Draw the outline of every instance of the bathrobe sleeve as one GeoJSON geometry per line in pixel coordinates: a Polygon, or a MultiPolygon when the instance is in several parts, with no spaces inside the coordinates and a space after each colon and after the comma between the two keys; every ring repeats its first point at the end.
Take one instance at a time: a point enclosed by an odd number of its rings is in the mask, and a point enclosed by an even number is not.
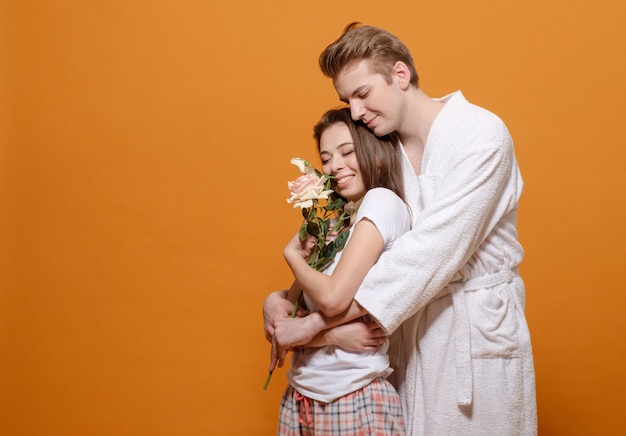
{"type": "Polygon", "coordinates": [[[515,160],[512,140],[503,122],[495,115],[469,103],[461,97],[462,101],[449,101],[439,115],[431,129],[423,160],[422,174],[419,178],[422,207],[416,214],[412,229],[399,238],[390,250],[384,253],[365,278],[355,298],[379,323],[389,335],[404,321],[431,301],[466,263],[496,225],[502,216],[517,206],[522,184],[515,160]]]}

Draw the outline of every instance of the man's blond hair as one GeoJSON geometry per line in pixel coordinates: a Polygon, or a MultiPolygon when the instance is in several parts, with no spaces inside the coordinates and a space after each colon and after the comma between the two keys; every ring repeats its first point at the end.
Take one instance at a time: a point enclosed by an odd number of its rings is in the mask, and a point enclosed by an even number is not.
{"type": "Polygon", "coordinates": [[[400,39],[386,30],[371,26],[365,26],[355,21],[346,26],[342,35],[325,49],[319,57],[319,64],[322,71],[326,76],[334,79],[347,67],[361,60],[369,60],[373,72],[382,74],[389,84],[391,81],[391,72],[397,61],[404,62],[410,71],[410,83],[417,88],[419,79],[410,51],[400,39]]]}

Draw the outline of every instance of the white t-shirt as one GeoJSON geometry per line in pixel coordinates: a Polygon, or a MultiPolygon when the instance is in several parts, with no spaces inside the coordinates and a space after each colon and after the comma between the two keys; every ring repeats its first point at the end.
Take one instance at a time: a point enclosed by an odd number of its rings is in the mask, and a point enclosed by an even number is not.
{"type": "MultiPolygon", "coordinates": [[[[293,352],[291,367],[287,373],[287,377],[292,386],[303,395],[322,402],[331,402],[365,386],[378,377],[389,374],[392,370],[389,366],[389,359],[387,353],[389,345],[387,341],[375,351],[369,352],[350,351],[336,346],[299,349],[293,352]]],[[[384,251],[388,250],[396,239],[410,229],[411,219],[409,208],[395,193],[385,188],[374,188],[367,192],[358,210],[355,222],[352,228],[365,217],[375,224],[384,239],[384,251]]],[[[341,251],[323,273],[331,275],[341,257],[341,251]]],[[[315,305],[304,295],[307,306],[312,310],[316,310],[315,305]]],[[[350,243],[350,234],[346,244],[350,243]]]]}

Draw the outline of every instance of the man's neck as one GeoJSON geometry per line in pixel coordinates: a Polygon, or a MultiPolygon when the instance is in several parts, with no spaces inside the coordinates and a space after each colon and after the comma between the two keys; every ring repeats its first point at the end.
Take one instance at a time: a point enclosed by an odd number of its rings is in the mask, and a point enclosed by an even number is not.
{"type": "Polygon", "coordinates": [[[421,169],[421,162],[424,150],[430,130],[434,121],[445,104],[442,102],[433,100],[419,88],[412,88],[408,91],[407,100],[407,110],[401,128],[397,131],[406,153],[416,173],[420,175],[421,169]]]}

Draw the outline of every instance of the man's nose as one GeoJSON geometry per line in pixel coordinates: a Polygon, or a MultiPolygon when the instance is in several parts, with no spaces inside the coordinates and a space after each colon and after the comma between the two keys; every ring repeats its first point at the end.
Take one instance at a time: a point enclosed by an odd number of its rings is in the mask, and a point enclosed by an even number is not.
{"type": "Polygon", "coordinates": [[[353,103],[350,103],[350,106],[351,116],[354,121],[358,121],[362,119],[365,113],[365,111],[362,105],[353,103]]]}

